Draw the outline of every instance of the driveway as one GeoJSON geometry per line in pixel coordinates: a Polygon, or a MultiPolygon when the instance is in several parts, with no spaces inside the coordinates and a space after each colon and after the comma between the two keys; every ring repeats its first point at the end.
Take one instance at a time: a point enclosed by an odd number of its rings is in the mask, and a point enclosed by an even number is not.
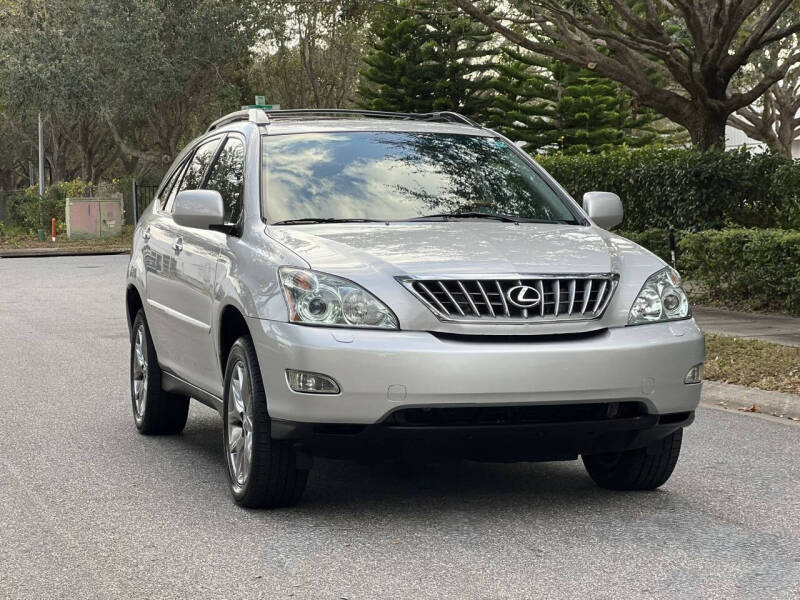
{"type": "Polygon", "coordinates": [[[134,432],[128,393],[128,343],[123,311],[125,256],[0,259],[0,598],[236,597],[340,599],[411,598],[495,599],[516,598],[800,598],[800,426],[787,421],[702,407],[685,435],[683,455],[670,482],[653,493],[613,493],[595,488],[578,462],[504,465],[465,463],[455,467],[434,466],[419,476],[402,476],[390,468],[317,459],[303,504],[287,511],[245,511],[233,505],[226,488],[220,421],[211,410],[194,403],[185,433],[175,437],[143,437],[134,432]]]}

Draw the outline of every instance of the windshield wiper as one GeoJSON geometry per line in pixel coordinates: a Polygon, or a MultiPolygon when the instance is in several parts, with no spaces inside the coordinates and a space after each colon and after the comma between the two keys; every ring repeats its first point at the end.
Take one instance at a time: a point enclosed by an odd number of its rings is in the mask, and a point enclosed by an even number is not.
{"type": "Polygon", "coordinates": [[[422,221],[432,219],[442,219],[446,220],[449,218],[473,218],[497,220],[503,222],[519,222],[523,220],[509,215],[493,213],[473,212],[456,212],[452,213],[441,213],[426,215],[408,219],[408,221],[422,221]]]}
{"type": "Polygon", "coordinates": [[[457,212],[455,213],[441,213],[428,215],[407,219],[407,221],[424,221],[438,219],[447,220],[450,218],[470,218],[495,220],[503,222],[520,223],[573,224],[577,224],[575,220],[551,219],[536,219],[520,217],[504,214],[476,212],[457,212]]]}
{"type": "Polygon", "coordinates": [[[296,219],[292,219],[284,220],[272,223],[272,225],[286,225],[307,224],[330,223],[358,223],[379,222],[383,222],[385,221],[374,219],[352,218],[300,218],[296,219]]]}

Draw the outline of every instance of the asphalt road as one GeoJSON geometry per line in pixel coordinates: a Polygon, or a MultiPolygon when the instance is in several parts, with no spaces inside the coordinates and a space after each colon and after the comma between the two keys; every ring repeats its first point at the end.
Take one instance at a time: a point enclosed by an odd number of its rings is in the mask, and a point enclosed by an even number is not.
{"type": "Polygon", "coordinates": [[[186,431],[178,437],[146,438],[134,432],[128,393],[128,343],[123,313],[123,276],[127,256],[0,260],[0,598],[234,597],[352,599],[397,598],[478,599],[531,598],[800,598],[800,426],[785,421],[702,408],[685,436],[683,455],[668,485],[653,493],[613,493],[595,488],[578,462],[505,465],[466,463],[456,467],[433,467],[419,476],[405,477],[388,467],[317,460],[303,504],[293,509],[271,512],[245,511],[234,506],[226,490],[220,421],[210,409],[193,405],[186,431]]]}

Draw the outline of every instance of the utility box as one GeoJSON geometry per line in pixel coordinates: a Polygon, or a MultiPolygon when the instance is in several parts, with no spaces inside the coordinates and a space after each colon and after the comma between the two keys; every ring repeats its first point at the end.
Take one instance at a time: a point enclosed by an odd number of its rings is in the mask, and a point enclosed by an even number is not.
{"type": "Polygon", "coordinates": [[[102,196],[87,198],[67,198],[65,212],[68,239],[84,239],[107,238],[120,236],[122,232],[123,210],[123,196],[119,193],[102,196]]]}

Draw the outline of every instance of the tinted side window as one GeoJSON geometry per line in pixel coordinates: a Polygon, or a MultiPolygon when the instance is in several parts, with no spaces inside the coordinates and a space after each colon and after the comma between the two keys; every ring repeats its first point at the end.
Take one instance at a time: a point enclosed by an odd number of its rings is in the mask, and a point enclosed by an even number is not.
{"type": "Polygon", "coordinates": [[[162,206],[162,210],[171,211],[172,205],[179,190],[179,183],[187,167],[188,161],[186,161],[176,170],[175,174],[174,181],[169,184],[171,188],[167,195],[165,191],[165,200],[162,206]]]}
{"type": "Polygon", "coordinates": [[[191,162],[184,175],[179,187],[178,191],[182,191],[188,189],[199,189],[202,184],[204,174],[212,159],[215,151],[219,143],[219,138],[205,142],[199,146],[194,155],[191,162]]]}
{"type": "Polygon", "coordinates": [[[158,208],[163,211],[167,205],[170,193],[175,183],[179,178],[185,164],[181,164],[172,172],[168,180],[164,183],[162,185],[160,189],[160,194],[158,200],[158,208]]]}
{"type": "Polygon", "coordinates": [[[221,194],[225,210],[225,223],[237,223],[241,215],[244,186],[243,176],[244,170],[244,144],[237,138],[229,138],[214,164],[212,165],[205,189],[216,190],[221,194]]]}

